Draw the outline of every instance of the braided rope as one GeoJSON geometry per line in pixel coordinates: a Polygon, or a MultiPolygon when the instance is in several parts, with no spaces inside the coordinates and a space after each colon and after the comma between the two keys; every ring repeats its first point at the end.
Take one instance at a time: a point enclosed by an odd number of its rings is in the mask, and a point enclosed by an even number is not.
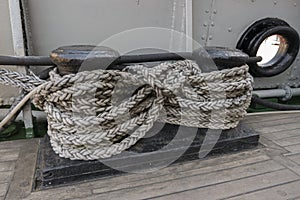
{"type": "Polygon", "coordinates": [[[207,73],[202,73],[197,64],[192,61],[186,60],[172,63],[166,62],[152,68],[147,68],[142,65],[127,66],[124,71],[106,70],[86,71],[75,74],[66,75],[62,77],[54,71],[50,72],[50,80],[46,82],[34,76],[21,74],[0,68],[0,83],[16,86],[28,91],[34,90],[33,103],[47,113],[48,125],[48,133],[54,151],[62,157],[77,160],[92,160],[102,158],[107,158],[120,153],[133,145],[151,129],[155,121],[160,121],[172,124],[214,129],[228,129],[236,127],[240,119],[244,117],[251,100],[253,79],[248,72],[248,66],[244,66],[207,73]]]}

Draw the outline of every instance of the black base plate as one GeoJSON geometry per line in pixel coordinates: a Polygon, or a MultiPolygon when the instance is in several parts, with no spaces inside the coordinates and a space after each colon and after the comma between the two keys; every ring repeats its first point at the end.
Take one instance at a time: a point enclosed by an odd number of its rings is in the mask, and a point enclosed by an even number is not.
{"type": "Polygon", "coordinates": [[[90,161],[74,161],[62,158],[55,154],[50,146],[49,137],[47,136],[41,140],[37,165],[36,178],[35,185],[38,190],[60,185],[63,185],[100,178],[113,176],[127,172],[145,171],[150,169],[163,167],[176,162],[176,163],[191,160],[202,158],[208,155],[212,155],[238,151],[253,148],[258,145],[259,135],[256,131],[246,126],[242,122],[236,129],[226,130],[214,130],[191,128],[167,124],[163,125],[157,122],[153,129],[148,133],[148,137],[141,139],[138,143],[122,154],[106,159],[90,161]],[[153,135],[156,130],[160,130],[157,134],[153,135]],[[199,155],[200,148],[202,149],[199,155]]]}

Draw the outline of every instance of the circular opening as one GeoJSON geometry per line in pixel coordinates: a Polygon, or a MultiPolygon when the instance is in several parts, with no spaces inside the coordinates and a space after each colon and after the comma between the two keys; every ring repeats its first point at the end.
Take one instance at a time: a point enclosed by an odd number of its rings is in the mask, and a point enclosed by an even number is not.
{"type": "Polygon", "coordinates": [[[261,43],[257,52],[256,56],[260,56],[262,57],[262,61],[257,63],[258,66],[261,67],[266,67],[276,63],[277,62],[286,54],[289,46],[287,41],[283,36],[276,34],[268,37],[261,43]]]}
{"type": "Polygon", "coordinates": [[[300,40],[297,31],[284,21],[276,18],[266,18],[261,20],[257,21],[248,28],[244,33],[240,39],[237,44],[237,48],[248,54],[248,55],[252,57],[257,56],[262,56],[262,61],[258,63],[249,63],[249,70],[252,75],[256,77],[272,77],[282,73],[288,69],[292,65],[298,54],[300,40]]]}

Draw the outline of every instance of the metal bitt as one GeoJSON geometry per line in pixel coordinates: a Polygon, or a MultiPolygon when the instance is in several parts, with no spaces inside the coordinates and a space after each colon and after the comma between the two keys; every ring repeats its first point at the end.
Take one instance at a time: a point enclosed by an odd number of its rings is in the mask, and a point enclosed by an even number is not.
{"type": "MultiPolygon", "coordinates": [[[[126,55],[120,56],[119,53],[112,49],[107,47],[85,46],[79,45],[74,46],[67,46],[61,47],[53,51],[50,55],[51,61],[58,66],[58,70],[61,75],[72,73],[77,73],[79,69],[82,71],[100,69],[116,69],[120,70],[124,69],[124,64],[135,63],[153,62],[162,61],[181,60],[188,59],[195,60],[201,67],[203,63],[208,63],[214,61],[213,65],[217,65],[218,69],[229,68],[242,65],[248,62],[257,62],[261,60],[261,58],[249,58],[249,56],[239,50],[219,47],[205,47],[205,49],[199,49],[193,52],[164,53],[154,54],[132,55],[126,55]]],[[[210,71],[208,69],[203,71],[210,71]]]]}
{"type": "Polygon", "coordinates": [[[262,57],[251,57],[239,50],[221,47],[206,47],[202,49],[198,49],[192,52],[161,53],[134,55],[124,55],[120,56],[118,52],[108,47],[85,45],[73,45],[71,46],[66,46],[60,47],[51,52],[50,57],[44,56],[0,56],[0,65],[11,65],[46,66],[57,65],[60,74],[63,75],[71,73],[77,73],[79,69],[83,70],[108,69],[116,69],[121,70],[124,68],[124,64],[135,63],[180,60],[189,59],[194,60],[201,66],[208,66],[208,68],[202,71],[208,71],[212,70],[212,66],[216,66],[220,69],[229,68],[249,63],[257,62],[261,61],[262,57]]]}

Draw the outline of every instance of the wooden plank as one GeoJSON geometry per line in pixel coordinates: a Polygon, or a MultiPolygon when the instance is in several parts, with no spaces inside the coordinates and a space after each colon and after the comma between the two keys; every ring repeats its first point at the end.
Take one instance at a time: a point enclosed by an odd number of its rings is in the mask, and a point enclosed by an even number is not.
{"type": "Polygon", "coordinates": [[[264,133],[262,134],[263,136],[268,138],[272,140],[278,140],[286,138],[291,137],[299,136],[300,135],[299,132],[300,134],[300,129],[294,129],[292,130],[288,130],[275,132],[269,133],[264,133]]]}
{"type": "MultiPolygon", "coordinates": [[[[262,164],[257,164],[257,162],[262,162],[258,160],[264,159],[264,157],[261,157],[257,159],[249,159],[245,158],[245,160],[230,163],[226,163],[221,165],[215,166],[211,166],[203,168],[199,168],[195,167],[195,168],[191,170],[184,170],[185,168],[179,170],[171,171],[167,172],[169,173],[164,173],[154,172],[154,174],[159,174],[159,176],[154,176],[152,177],[147,174],[143,174],[141,175],[141,179],[135,180],[137,181],[129,180],[121,181],[113,183],[110,183],[108,187],[104,184],[99,185],[95,185],[95,190],[92,192],[98,193],[105,192],[111,190],[111,186],[114,190],[121,189],[129,187],[136,187],[141,185],[141,180],[143,180],[143,185],[150,184],[158,183],[162,181],[171,181],[174,179],[178,179],[188,177],[192,177],[197,175],[201,175],[205,176],[207,174],[213,173],[222,174],[223,170],[238,170],[238,169],[243,167],[244,166],[258,165],[260,166],[264,164],[260,163],[262,164]],[[144,179],[147,178],[146,180],[144,179]]],[[[281,169],[282,167],[275,164],[274,167],[277,169],[281,169]]],[[[273,160],[268,162],[274,164],[273,160]]]]}
{"type": "MultiPolygon", "coordinates": [[[[261,122],[273,121],[279,119],[286,119],[292,117],[288,114],[279,115],[277,114],[267,115],[263,114],[265,115],[261,115],[257,114],[259,115],[248,115],[244,118],[246,122],[253,123],[263,121],[261,122]]],[[[300,115],[296,115],[297,118],[300,115]]]]}
{"type": "Polygon", "coordinates": [[[287,124],[296,123],[300,121],[300,116],[295,117],[290,118],[276,119],[267,121],[263,121],[264,119],[260,117],[258,118],[256,119],[258,120],[262,120],[260,121],[256,121],[252,122],[247,120],[245,120],[245,124],[255,127],[266,127],[276,125],[280,125],[287,124]]]}
{"type": "Polygon", "coordinates": [[[245,121],[247,124],[254,123],[266,122],[270,121],[270,122],[278,120],[288,120],[292,118],[300,118],[300,114],[298,113],[294,114],[277,114],[263,115],[247,116],[245,117],[245,121]]]}
{"type": "Polygon", "coordinates": [[[294,182],[278,186],[270,188],[247,194],[232,198],[229,198],[229,200],[244,200],[263,199],[281,200],[284,199],[294,199],[300,195],[299,189],[300,187],[300,181],[295,181],[297,182],[294,182]]]}
{"type": "MultiPolygon", "coordinates": [[[[122,190],[118,190],[110,192],[103,190],[103,188],[94,189],[93,192],[94,194],[100,193],[100,195],[95,196],[99,199],[117,199],[121,196],[125,199],[138,199],[142,198],[147,199],[156,196],[170,194],[176,192],[182,191],[189,190],[201,187],[205,187],[238,179],[254,176],[265,173],[279,170],[284,168],[271,160],[263,162],[231,169],[218,171],[213,173],[205,174],[195,174],[185,175],[184,177],[177,174],[170,174],[174,179],[170,181],[166,181],[163,177],[159,182],[142,186],[140,186],[149,180],[145,177],[144,181],[137,186],[132,186],[128,183],[122,190]]],[[[115,186],[108,185],[113,188],[115,186]]]]}
{"type": "Polygon", "coordinates": [[[43,199],[47,200],[58,199],[67,199],[72,200],[75,198],[84,199],[84,197],[93,195],[92,194],[92,190],[90,188],[86,187],[82,187],[79,185],[73,185],[75,186],[57,188],[53,189],[45,190],[43,191],[33,192],[26,198],[22,198],[25,200],[39,200],[43,199]]]}
{"type": "MultiPolygon", "coordinates": [[[[297,155],[288,156],[288,158],[295,162],[299,165],[300,165],[300,154],[295,154],[297,155]]],[[[300,169],[300,166],[299,167],[300,169]]]]}
{"type": "Polygon", "coordinates": [[[208,187],[204,187],[178,193],[168,195],[156,198],[154,199],[175,200],[180,200],[184,199],[186,200],[190,199],[194,199],[198,197],[204,197],[207,199],[219,199],[226,198],[247,193],[258,190],[291,182],[300,178],[288,170],[281,170],[274,172],[265,174],[247,178],[216,185],[208,187]]]}
{"type": "Polygon", "coordinates": [[[137,181],[144,180],[146,174],[148,178],[166,176],[174,172],[178,173],[183,171],[185,172],[201,168],[201,172],[210,172],[219,170],[223,169],[227,167],[231,168],[237,166],[248,165],[246,164],[253,163],[267,160],[271,160],[268,156],[264,154],[264,149],[255,149],[257,150],[246,151],[234,154],[224,156],[220,156],[210,157],[207,159],[201,159],[183,163],[170,165],[170,166],[148,173],[129,173],[124,176],[120,176],[116,178],[110,179],[105,180],[105,183],[113,183],[117,182],[122,181],[123,177],[128,180],[133,181],[137,181]]]}
{"type": "Polygon", "coordinates": [[[19,153],[17,150],[13,149],[1,149],[0,152],[0,161],[12,161],[17,160],[19,153]]]}
{"type": "Polygon", "coordinates": [[[6,192],[7,192],[8,184],[9,183],[1,183],[0,186],[0,196],[5,196],[6,192]]]}
{"type": "Polygon", "coordinates": [[[1,172],[0,175],[0,183],[3,183],[10,182],[14,172],[12,171],[9,171],[5,172],[1,172]]]}
{"type": "Polygon", "coordinates": [[[300,123],[298,122],[296,123],[284,124],[279,125],[273,124],[273,126],[266,126],[259,128],[257,128],[258,131],[262,133],[266,133],[283,132],[289,130],[300,129],[300,123]]]}
{"type": "Polygon", "coordinates": [[[131,174],[117,177],[113,178],[90,182],[91,183],[78,184],[74,186],[63,187],[52,190],[47,190],[35,192],[31,194],[30,199],[38,199],[42,196],[47,199],[51,197],[55,191],[57,198],[63,198],[67,196],[70,198],[81,197],[88,196],[88,194],[91,194],[91,189],[97,189],[102,188],[103,191],[107,191],[119,189],[125,189],[130,186],[130,187],[137,186],[159,182],[163,179],[163,180],[174,179],[174,173],[181,176],[185,176],[188,174],[194,174],[196,173],[203,174],[207,173],[235,167],[242,166],[264,161],[271,160],[268,156],[264,155],[259,151],[254,151],[246,152],[235,154],[230,155],[223,157],[219,157],[211,159],[203,160],[199,160],[178,165],[173,165],[151,173],[141,174],[131,174]],[[69,191],[74,191],[71,195],[69,191]]]}
{"type": "Polygon", "coordinates": [[[287,153],[289,152],[283,147],[275,143],[271,140],[265,137],[261,136],[259,142],[264,145],[265,148],[264,149],[266,154],[271,157],[271,156],[280,155],[287,153]]]}
{"type": "Polygon", "coordinates": [[[9,199],[22,199],[30,194],[32,187],[34,179],[33,179],[35,171],[35,166],[37,157],[38,145],[39,139],[31,139],[24,143],[23,149],[20,153],[19,159],[17,160],[13,177],[10,184],[9,190],[8,190],[6,198],[9,199]]]}
{"type": "Polygon", "coordinates": [[[282,155],[278,155],[280,156],[272,156],[272,161],[273,159],[276,163],[280,164],[296,174],[300,176],[300,168],[298,164],[293,161],[282,155]]]}
{"type": "Polygon", "coordinates": [[[8,161],[10,162],[0,162],[0,172],[10,171],[14,170],[15,164],[13,161],[8,161]]]}
{"type": "Polygon", "coordinates": [[[17,149],[22,148],[27,141],[28,140],[14,140],[12,141],[8,141],[0,142],[0,150],[11,149],[17,149]]]}
{"type": "Polygon", "coordinates": [[[300,144],[300,134],[299,136],[286,138],[279,140],[273,140],[273,142],[279,145],[284,147],[287,146],[295,145],[300,144]]]}
{"type": "Polygon", "coordinates": [[[293,145],[285,147],[283,147],[291,153],[287,153],[291,155],[293,154],[297,154],[300,153],[300,144],[295,144],[297,145],[293,145]]]}

